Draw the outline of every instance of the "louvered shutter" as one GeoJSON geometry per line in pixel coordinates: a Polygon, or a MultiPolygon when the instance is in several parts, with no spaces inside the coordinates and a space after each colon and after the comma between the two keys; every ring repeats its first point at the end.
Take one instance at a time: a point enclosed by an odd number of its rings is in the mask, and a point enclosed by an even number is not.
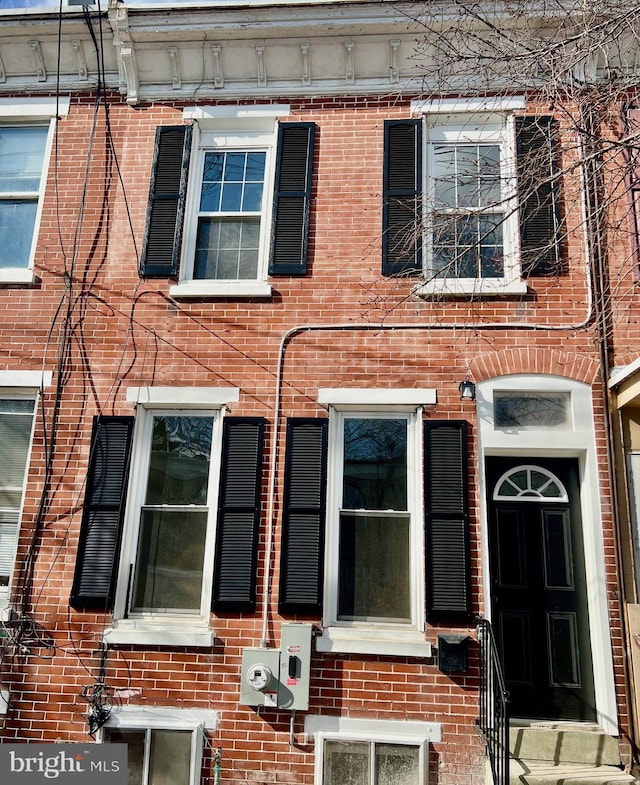
{"type": "Polygon", "coordinates": [[[89,465],[75,573],[70,602],[73,607],[112,610],[126,495],[134,417],[101,416],[94,418],[89,465]]]}
{"type": "Polygon", "coordinates": [[[287,424],[286,453],[284,487],[284,506],[279,605],[280,613],[301,613],[320,614],[322,606],[322,594],[325,528],[325,512],[328,420],[322,419],[291,418],[287,424]]]}
{"type": "Polygon", "coordinates": [[[263,418],[244,418],[228,417],[224,419],[223,434],[221,480],[220,486],[216,538],[216,555],[212,609],[216,611],[254,611],[256,602],[256,574],[261,485],[264,422],[263,418]]]}
{"type": "Polygon", "coordinates": [[[140,273],[141,277],[168,277],[177,275],[181,241],[192,132],[191,126],[168,126],[157,128],[144,242],[141,258],[140,273]]]}
{"type": "Polygon", "coordinates": [[[468,621],[471,615],[467,459],[467,423],[462,421],[434,421],[424,422],[426,548],[427,619],[431,621],[461,622],[468,621]]]}
{"type": "Polygon", "coordinates": [[[315,130],[314,123],[281,123],[278,128],[278,134],[270,261],[269,270],[270,275],[302,275],[306,273],[307,265],[308,235],[312,174],[313,149],[315,130]]]}
{"type": "Polygon", "coordinates": [[[382,272],[385,276],[419,274],[422,269],[422,241],[421,220],[422,120],[403,120],[399,121],[386,121],[384,127],[383,198],[382,255],[382,272]]]}
{"type": "Polygon", "coordinates": [[[518,197],[520,221],[520,235],[521,267],[523,275],[550,275],[561,273],[561,240],[558,198],[556,147],[553,118],[527,116],[516,118],[518,197]]]}

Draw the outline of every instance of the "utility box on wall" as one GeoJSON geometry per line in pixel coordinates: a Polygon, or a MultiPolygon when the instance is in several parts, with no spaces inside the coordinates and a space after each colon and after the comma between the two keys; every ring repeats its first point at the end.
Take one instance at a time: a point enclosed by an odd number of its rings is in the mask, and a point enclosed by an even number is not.
{"type": "Polygon", "coordinates": [[[307,710],[309,695],[312,626],[308,624],[298,623],[281,624],[281,638],[280,683],[281,687],[279,703],[280,708],[300,710],[307,710]]]}
{"type": "Polygon", "coordinates": [[[243,650],[240,698],[240,704],[252,706],[267,706],[295,710],[308,710],[309,683],[310,679],[311,642],[312,625],[300,623],[282,624],[281,631],[281,649],[255,648],[247,648],[243,650]]]}
{"type": "Polygon", "coordinates": [[[276,649],[256,648],[245,648],[243,652],[240,697],[240,703],[245,705],[256,706],[260,705],[278,707],[278,700],[280,665],[280,651],[276,649]]]}

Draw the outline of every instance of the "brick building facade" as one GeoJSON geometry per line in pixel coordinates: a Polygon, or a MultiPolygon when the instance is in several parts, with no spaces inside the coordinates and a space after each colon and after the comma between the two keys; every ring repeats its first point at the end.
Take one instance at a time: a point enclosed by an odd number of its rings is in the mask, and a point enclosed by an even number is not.
{"type": "MultiPolygon", "coordinates": [[[[485,781],[487,753],[478,727],[479,671],[478,615],[496,628],[515,719],[598,729],[621,742],[624,763],[631,762],[634,740],[624,604],[636,599],[621,581],[622,561],[609,435],[610,422],[591,205],[573,122],[542,95],[433,96],[416,73],[414,4],[290,2],[160,10],[149,7],[11,11],[0,31],[0,197],[0,230],[10,238],[0,256],[0,408],[7,498],[3,535],[2,741],[127,741],[138,783],[361,783],[370,771],[379,783],[458,785],[485,781]],[[469,381],[475,397],[462,398],[460,384],[469,381]]],[[[633,244],[625,228],[610,266],[619,310],[609,335],[625,367],[634,362],[633,244]]],[[[627,222],[627,193],[620,192],[610,211],[627,222]]],[[[624,160],[611,157],[611,182],[624,160]]]]}

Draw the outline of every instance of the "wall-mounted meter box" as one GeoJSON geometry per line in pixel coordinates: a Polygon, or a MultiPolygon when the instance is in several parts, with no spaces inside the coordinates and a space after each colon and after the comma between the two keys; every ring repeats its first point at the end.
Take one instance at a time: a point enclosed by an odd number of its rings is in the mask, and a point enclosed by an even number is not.
{"type": "Polygon", "coordinates": [[[240,697],[240,703],[245,705],[254,706],[260,705],[278,707],[278,701],[280,665],[280,651],[276,649],[254,648],[245,648],[243,652],[240,697]]]}
{"type": "Polygon", "coordinates": [[[280,688],[279,706],[286,709],[307,710],[309,701],[312,625],[303,623],[283,623],[281,627],[280,688]]]}
{"type": "Polygon", "coordinates": [[[286,623],[281,626],[281,649],[259,648],[243,648],[240,700],[241,704],[251,706],[267,706],[293,710],[308,710],[309,699],[312,625],[304,623],[286,623]]]}

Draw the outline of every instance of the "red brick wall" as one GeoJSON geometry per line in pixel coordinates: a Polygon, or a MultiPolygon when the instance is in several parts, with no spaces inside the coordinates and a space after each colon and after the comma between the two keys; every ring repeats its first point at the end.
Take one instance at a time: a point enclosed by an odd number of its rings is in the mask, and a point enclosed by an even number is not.
{"type": "MultiPolygon", "coordinates": [[[[435,387],[439,399],[427,416],[470,421],[474,610],[483,611],[475,407],[459,400],[458,382],[468,374],[478,381],[501,373],[554,373],[594,384],[613,642],[623,729],[626,723],[621,637],[597,354],[592,324],[583,328],[588,302],[577,173],[567,178],[564,210],[568,228],[568,265],[564,276],[530,279],[530,294],[516,299],[424,300],[411,295],[412,281],[384,279],[380,274],[383,121],[409,116],[409,104],[394,98],[292,102],[291,120],[312,120],[317,126],[308,275],[273,279],[272,299],[170,300],[167,279],[140,280],[137,271],[143,236],[155,127],[182,122],[181,107],[152,105],[131,109],[113,97],[109,113],[111,144],[107,137],[106,114],[101,107],[93,133],[93,98],[73,100],[69,115],[59,122],[56,156],[51,162],[36,263],[38,286],[0,289],[0,369],[62,369],[60,406],[55,429],[55,452],[37,544],[31,615],[55,641],[55,649],[37,648],[5,658],[3,677],[11,689],[11,708],[0,728],[2,739],[85,740],[87,730],[80,690],[97,679],[101,634],[111,618],[69,609],[93,414],[133,414],[124,389],[136,385],[233,386],[242,390],[231,414],[267,417],[267,455],[273,443],[278,347],[285,332],[296,326],[339,324],[349,328],[302,331],[287,343],[282,382],[282,417],[326,415],[317,402],[318,387],[435,387]],[[380,330],[355,328],[375,323],[380,330]]],[[[217,644],[209,651],[120,646],[108,653],[106,680],[114,688],[138,693],[121,703],[217,709],[222,720],[210,743],[223,749],[223,780],[233,783],[313,783],[313,749],[303,737],[303,714],[296,715],[294,746],[289,743],[289,713],[238,706],[241,650],[259,643],[264,584],[267,501],[265,484],[258,576],[258,612],[212,618],[217,644]]],[[[442,722],[443,740],[431,748],[431,783],[456,785],[483,781],[482,745],[477,732],[477,683],[474,652],[468,674],[452,678],[441,673],[434,661],[397,657],[322,655],[313,652],[310,712],[442,722]]],[[[43,426],[51,447],[54,389],[45,394],[45,422],[39,415],[20,541],[20,560],[24,559],[33,531],[45,475],[43,426]]],[[[278,641],[277,591],[273,590],[269,633],[278,641]]],[[[278,477],[282,479],[283,431],[281,421],[278,477]]],[[[436,643],[438,629],[429,626],[427,640],[436,643]]],[[[277,587],[277,553],[272,586],[277,587]]]]}

